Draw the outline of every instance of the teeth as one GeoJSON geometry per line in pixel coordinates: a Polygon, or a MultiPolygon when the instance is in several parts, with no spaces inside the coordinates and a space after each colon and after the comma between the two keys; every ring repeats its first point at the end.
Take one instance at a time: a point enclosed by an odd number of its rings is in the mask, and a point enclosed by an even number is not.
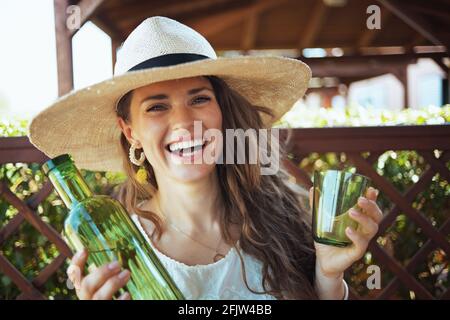
{"type": "Polygon", "coordinates": [[[203,145],[203,140],[201,139],[196,139],[194,140],[178,142],[173,143],[169,145],[169,149],[171,152],[178,151],[182,149],[194,147],[203,145]]]}

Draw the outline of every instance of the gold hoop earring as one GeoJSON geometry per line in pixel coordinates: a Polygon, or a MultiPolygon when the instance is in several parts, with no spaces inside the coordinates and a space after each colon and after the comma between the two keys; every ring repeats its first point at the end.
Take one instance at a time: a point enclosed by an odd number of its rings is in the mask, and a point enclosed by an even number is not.
{"type": "Polygon", "coordinates": [[[141,166],[144,162],[145,160],[145,156],[144,152],[141,152],[139,159],[136,159],[135,155],[136,145],[136,144],[137,143],[133,142],[129,150],[129,156],[130,162],[138,166],[141,166]]]}

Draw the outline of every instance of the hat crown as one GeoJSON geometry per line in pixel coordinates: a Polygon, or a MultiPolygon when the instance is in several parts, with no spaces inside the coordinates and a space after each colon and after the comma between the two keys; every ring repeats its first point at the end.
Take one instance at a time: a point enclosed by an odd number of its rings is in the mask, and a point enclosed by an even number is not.
{"type": "Polygon", "coordinates": [[[120,48],[117,53],[117,59],[114,70],[114,75],[119,75],[125,73],[133,67],[149,59],[169,54],[186,53],[203,55],[213,59],[217,58],[215,51],[209,43],[201,34],[189,27],[175,20],[166,17],[157,16],[146,19],[131,32],[120,48]]]}

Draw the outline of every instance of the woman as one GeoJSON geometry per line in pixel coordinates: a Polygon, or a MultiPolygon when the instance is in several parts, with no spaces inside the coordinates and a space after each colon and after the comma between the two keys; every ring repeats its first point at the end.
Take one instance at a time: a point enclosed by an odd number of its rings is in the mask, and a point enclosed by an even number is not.
{"type": "MultiPolygon", "coordinates": [[[[50,156],[69,152],[80,167],[95,170],[124,170],[129,178],[121,198],[139,228],[187,299],[347,299],[348,289],[343,278],[343,272],[363,255],[371,238],[375,237],[382,214],[376,203],[377,191],[372,189],[358,202],[363,211],[352,211],[350,216],[361,224],[358,230],[346,230],[353,243],[351,247],[339,248],[313,243],[311,234],[307,192],[290,184],[287,175],[281,170],[275,174],[261,175],[261,158],[255,163],[224,163],[230,142],[228,136],[221,140],[227,130],[256,130],[268,128],[304,94],[310,77],[310,70],[300,61],[283,58],[217,58],[209,43],[195,31],[173,20],[162,17],[153,17],[146,20],[130,34],[118,54],[114,79],[68,95],[34,118],[30,127],[30,140],[50,156]],[[67,137],[60,143],[55,143],[54,135],[67,137]],[[203,161],[206,153],[210,153],[215,161],[203,161]],[[221,133],[208,139],[205,132],[221,133]],[[45,128],[52,126],[51,137],[45,128]]],[[[68,272],[80,299],[111,299],[127,282],[130,274],[116,263],[103,266],[82,275],[89,252],[83,251],[73,256],[68,272]]],[[[278,145],[269,139],[262,146],[268,150],[278,150],[278,145]]],[[[262,139],[250,140],[249,154],[252,145],[261,145],[262,139]]],[[[129,294],[125,293],[119,299],[130,299],[129,294]]]]}

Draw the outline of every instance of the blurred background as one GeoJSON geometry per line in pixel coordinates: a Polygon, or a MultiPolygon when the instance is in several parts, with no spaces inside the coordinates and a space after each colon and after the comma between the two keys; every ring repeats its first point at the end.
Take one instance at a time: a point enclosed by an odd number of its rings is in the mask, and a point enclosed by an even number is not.
{"type": "MultiPolygon", "coordinates": [[[[301,59],[311,66],[314,75],[307,96],[298,104],[310,107],[341,108],[351,105],[396,111],[406,108],[418,109],[432,105],[440,107],[448,102],[448,59],[447,55],[449,10],[447,1],[387,1],[389,7],[383,6],[384,2],[342,0],[252,1],[219,0],[179,2],[175,1],[109,1],[84,6],[72,7],[78,1],[67,1],[66,22],[73,36],[70,46],[62,53],[65,59],[72,60],[73,79],[69,80],[75,89],[81,88],[111,77],[116,51],[129,32],[147,16],[164,15],[177,19],[193,27],[205,36],[221,56],[232,56],[237,54],[258,55],[280,55],[301,59]],[[91,19],[83,19],[87,9],[91,19]],[[412,16],[404,16],[405,9],[412,16]]],[[[3,42],[0,63],[0,110],[2,119],[30,118],[58,97],[58,78],[54,4],[53,0],[25,1],[3,0],[0,12],[0,38],[3,42]]]]}
{"type": "MultiPolygon", "coordinates": [[[[61,95],[112,77],[117,52],[128,34],[146,17],[160,15],[171,17],[192,27],[207,38],[220,56],[251,55],[276,55],[302,60],[311,67],[313,76],[307,92],[277,124],[287,137],[288,157],[284,165],[298,184],[309,188],[313,170],[354,167],[357,171],[370,177],[381,192],[378,202],[385,215],[378,237],[372,243],[367,254],[346,273],[353,299],[450,299],[449,283],[450,225],[450,155],[449,55],[450,41],[450,0],[248,0],[147,0],[1,0],[0,5],[0,219],[0,299],[74,299],[74,291],[67,287],[65,269],[70,252],[59,236],[67,211],[39,168],[47,157],[31,145],[26,136],[29,120],[61,95]],[[381,269],[381,288],[367,288],[369,265],[378,265],[381,269]]],[[[82,171],[94,192],[114,195],[125,178],[121,173],[82,171]]]]}

